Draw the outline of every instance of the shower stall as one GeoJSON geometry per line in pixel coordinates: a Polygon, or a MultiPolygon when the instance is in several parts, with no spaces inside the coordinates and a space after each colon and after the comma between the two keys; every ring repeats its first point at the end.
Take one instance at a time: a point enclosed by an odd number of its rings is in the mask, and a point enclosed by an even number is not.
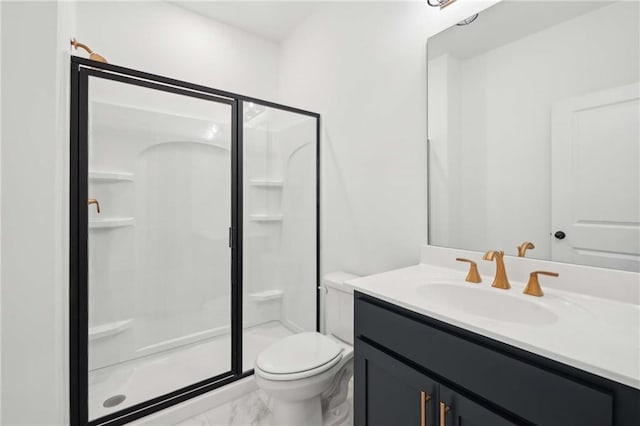
{"type": "Polygon", "coordinates": [[[72,57],[70,232],[70,322],[71,424],[121,424],[250,375],[257,353],[281,336],[318,329],[318,264],[319,114],[100,62],[72,57]]]}

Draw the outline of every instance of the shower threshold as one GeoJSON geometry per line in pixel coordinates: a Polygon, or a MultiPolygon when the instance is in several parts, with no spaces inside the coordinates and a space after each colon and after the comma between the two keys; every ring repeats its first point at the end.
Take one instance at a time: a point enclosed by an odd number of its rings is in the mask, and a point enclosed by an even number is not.
{"type": "MultiPolygon", "coordinates": [[[[190,344],[183,347],[150,355],[89,372],[89,411],[90,419],[95,419],[176,390],[207,378],[212,377],[230,369],[231,362],[230,353],[230,334],[226,333],[194,344],[190,344]]],[[[258,353],[272,343],[281,338],[294,333],[277,320],[244,329],[243,345],[243,370],[250,370],[258,353]]]]}

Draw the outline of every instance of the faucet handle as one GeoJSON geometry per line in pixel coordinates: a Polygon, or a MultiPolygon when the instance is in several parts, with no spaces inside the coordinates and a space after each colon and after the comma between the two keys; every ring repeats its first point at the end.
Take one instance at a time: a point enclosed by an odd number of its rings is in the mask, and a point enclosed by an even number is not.
{"type": "Polygon", "coordinates": [[[534,249],[535,245],[531,242],[525,240],[522,244],[517,247],[518,251],[518,257],[525,257],[527,249],[534,249]]]}
{"type": "Polygon", "coordinates": [[[465,280],[472,283],[478,283],[482,282],[481,276],[480,275],[478,271],[476,262],[472,260],[464,258],[456,258],[456,261],[463,262],[467,262],[470,264],[470,268],[465,280]]]}
{"type": "Polygon", "coordinates": [[[535,271],[530,273],[529,280],[523,292],[525,294],[533,296],[540,297],[544,294],[540,286],[538,279],[538,275],[545,275],[549,276],[558,277],[559,275],[558,273],[545,271],[535,271]]]}

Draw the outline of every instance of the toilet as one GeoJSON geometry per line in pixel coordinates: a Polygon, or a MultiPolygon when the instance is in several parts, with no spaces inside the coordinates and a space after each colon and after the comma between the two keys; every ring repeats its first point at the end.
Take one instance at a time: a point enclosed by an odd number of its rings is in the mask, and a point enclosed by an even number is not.
{"type": "Polygon", "coordinates": [[[314,332],[305,332],[286,337],[275,342],[264,350],[257,356],[254,368],[256,384],[272,398],[273,424],[279,426],[343,426],[349,421],[351,408],[347,402],[348,384],[353,374],[353,291],[343,283],[358,276],[342,272],[335,272],[324,276],[322,282],[325,290],[326,334],[314,332]]]}

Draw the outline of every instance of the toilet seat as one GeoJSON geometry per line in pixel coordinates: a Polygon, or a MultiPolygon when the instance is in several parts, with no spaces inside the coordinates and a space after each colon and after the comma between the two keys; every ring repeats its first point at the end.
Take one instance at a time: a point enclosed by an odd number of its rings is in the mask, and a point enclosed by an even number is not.
{"type": "Polygon", "coordinates": [[[335,365],[343,358],[344,347],[331,338],[316,332],[306,332],[287,337],[276,342],[260,353],[256,360],[255,367],[256,374],[269,380],[284,381],[296,380],[314,376],[323,373],[335,365]]]}

